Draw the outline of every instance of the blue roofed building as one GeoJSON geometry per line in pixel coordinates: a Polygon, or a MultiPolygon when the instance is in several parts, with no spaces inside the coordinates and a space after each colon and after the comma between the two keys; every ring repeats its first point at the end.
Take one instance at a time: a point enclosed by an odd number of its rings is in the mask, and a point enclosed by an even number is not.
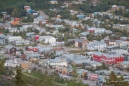
{"type": "Polygon", "coordinates": [[[85,17],[85,15],[81,14],[79,14],[76,16],[80,19],[86,18],[85,17]]]}

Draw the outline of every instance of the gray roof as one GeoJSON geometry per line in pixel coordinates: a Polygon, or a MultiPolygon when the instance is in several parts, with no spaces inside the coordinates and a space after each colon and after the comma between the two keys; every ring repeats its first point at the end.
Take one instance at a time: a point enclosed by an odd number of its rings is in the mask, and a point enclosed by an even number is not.
{"type": "Polygon", "coordinates": [[[120,63],[124,65],[129,65],[129,61],[125,61],[123,62],[120,63]]]}
{"type": "Polygon", "coordinates": [[[47,39],[54,38],[52,36],[40,36],[39,39],[47,39]]]}
{"type": "Polygon", "coordinates": [[[117,58],[124,55],[119,54],[108,54],[100,52],[94,52],[92,53],[99,56],[103,56],[102,55],[107,57],[108,58],[115,58],[116,57],[117,58]]]}
{"type": "Polygon", "coordinates": [[[7,49],[10,49],[15,46],[12,45],[8,45],[4,47],[7,49]]]}
{"type": "Polygon", "coordinates": [[[11,28],[11,30],[19,30],[16,28],[11,28]]]}
{"type": "Polygon", "coordinates": [[[50,59],[50,62],[52,63],[55,62],[53,63],[58,62],[64,62],[66,60],[60,59],[50,59]]]}
{"type": "Polygon", "coordinates": [[[99,41],[91,43],[88,45],[96,45],[107,44],[103,41],[99,41]]]}
{"type": "Polygon", "coordinates": [[[85,36],[91,33],[87,32],[83,32],[79,34],[85,36]]]}
{"type": "Polygon", "coordinates": [[[27,54],[26,57],[27,59],[32,58],[37,58],[41,56],[40,54],[36,53],[32,54],[27,54]]]}
{"type": "Polygon", "coordinates": [[[119,37],[123,40],[129,39],[126,37],[119,37]]]}
{"type": "Polygon", "coordinates": [[[75,42],[81,42],[81,43],[85,40],[83,39],[75,38],[75,42]]]}
{"type": "Polygon", "coordinates": [[[46,47],[44,48],[39,48],[39,52],[48,51],[49,51],[53,48],[51,47],[46,47]]]}

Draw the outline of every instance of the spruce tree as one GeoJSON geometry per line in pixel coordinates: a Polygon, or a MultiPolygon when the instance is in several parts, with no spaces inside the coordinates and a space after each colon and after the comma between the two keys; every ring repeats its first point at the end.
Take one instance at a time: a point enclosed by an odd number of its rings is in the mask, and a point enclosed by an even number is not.
{"type": "Polygon", "coordinates": [[[106,79],[106,83],[104,84],[111,86],[111,85],[116,86],[128,86],[128,81],[125,81],[123,77],[123,76],[118,77],[117,74],[116,76],[113,70],[110,74],[108,79],[106,79]]]}
{"type": "Polygon", "coordinates": [[[23,77],[22,72],[22,71],[19,67],[16,71],[16,73],[17,73],[15,77],[15,81],[13,82],[15,82],[15,86],[24,86],[24,82],[22,78],[23,77]]]}

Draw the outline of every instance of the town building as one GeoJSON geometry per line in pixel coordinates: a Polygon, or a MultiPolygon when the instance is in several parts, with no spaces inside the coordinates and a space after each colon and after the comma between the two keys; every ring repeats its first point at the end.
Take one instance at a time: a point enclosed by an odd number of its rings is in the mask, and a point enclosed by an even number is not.
{"type": "Polygon", "coordinates": [[[124,60],[124,56],[120,54],[108,54],[100,52],[93,52],[93,55],[92,56],[95,61],[102,62],[108,64],[115,64],[121,62],[125,61],[124,60]]]}
{"type": "Polygon", "coordinates": [[[97,50],[102,51],[100,50],[105,50],[106,46],[106,43],[102,41],[98,41],[96,42],[92,42],[87,45],[87,50],[97,50]]]}
{"type": "Polygon", "coordinates": [[[47,43],[55,43],[56,42],[56,38],[55,38],[51,36],[40,36],[39,39],[40,42],[47,43]]]}
{"type": "Polygon", "coordinates": [[[9,36],[7,39],[9,43],[13,42],[14,41],[22,41],[22,37],[20,36],[9,36]]]}

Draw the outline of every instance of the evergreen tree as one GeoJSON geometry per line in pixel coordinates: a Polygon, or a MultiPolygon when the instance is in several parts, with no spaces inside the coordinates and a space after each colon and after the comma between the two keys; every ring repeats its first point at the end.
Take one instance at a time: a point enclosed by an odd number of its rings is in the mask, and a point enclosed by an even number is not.
{"type": "Polygon", "coordinates": [[[5,69],[4,64],[5,61],[4,60],[0,60],[0,75],[4,73],[5,69]]]}
{"type": "Polygon", "coordinates": [[[119,86],[128,86],[128,81],[124,81],[124,80],[123,76],[117,77],[117,74],[116,76],[113,70],[110,74],[108,79],[106,79],[106,83],[104,84],[108,85],[119,86]]]}
{"type": "Polygon", "coordinates": [[[16,32],[14,30],[13,35],[14,36],[16,36],[16,32]]]}
{"type": "Polygon", "coordinates": [[[14,17],[18,17],[18,7],[15,7],[13,11],[12,12],[12,16],[14,17]]]}
{"type": "Polygon", "coordinates": [[[15,82],[15,86],[24,86],[24,82],[22,76],[23,78],[22,73],[22,71],[19,67],[16,71],[16,73],[17,73],[15,77],[15,81],[13,82],[15,82]]]}
{"type": "Polygon", "coordinates": [[[9,29],[7,29],[6,28],[5,33],[9,33],[9,29]]]}

